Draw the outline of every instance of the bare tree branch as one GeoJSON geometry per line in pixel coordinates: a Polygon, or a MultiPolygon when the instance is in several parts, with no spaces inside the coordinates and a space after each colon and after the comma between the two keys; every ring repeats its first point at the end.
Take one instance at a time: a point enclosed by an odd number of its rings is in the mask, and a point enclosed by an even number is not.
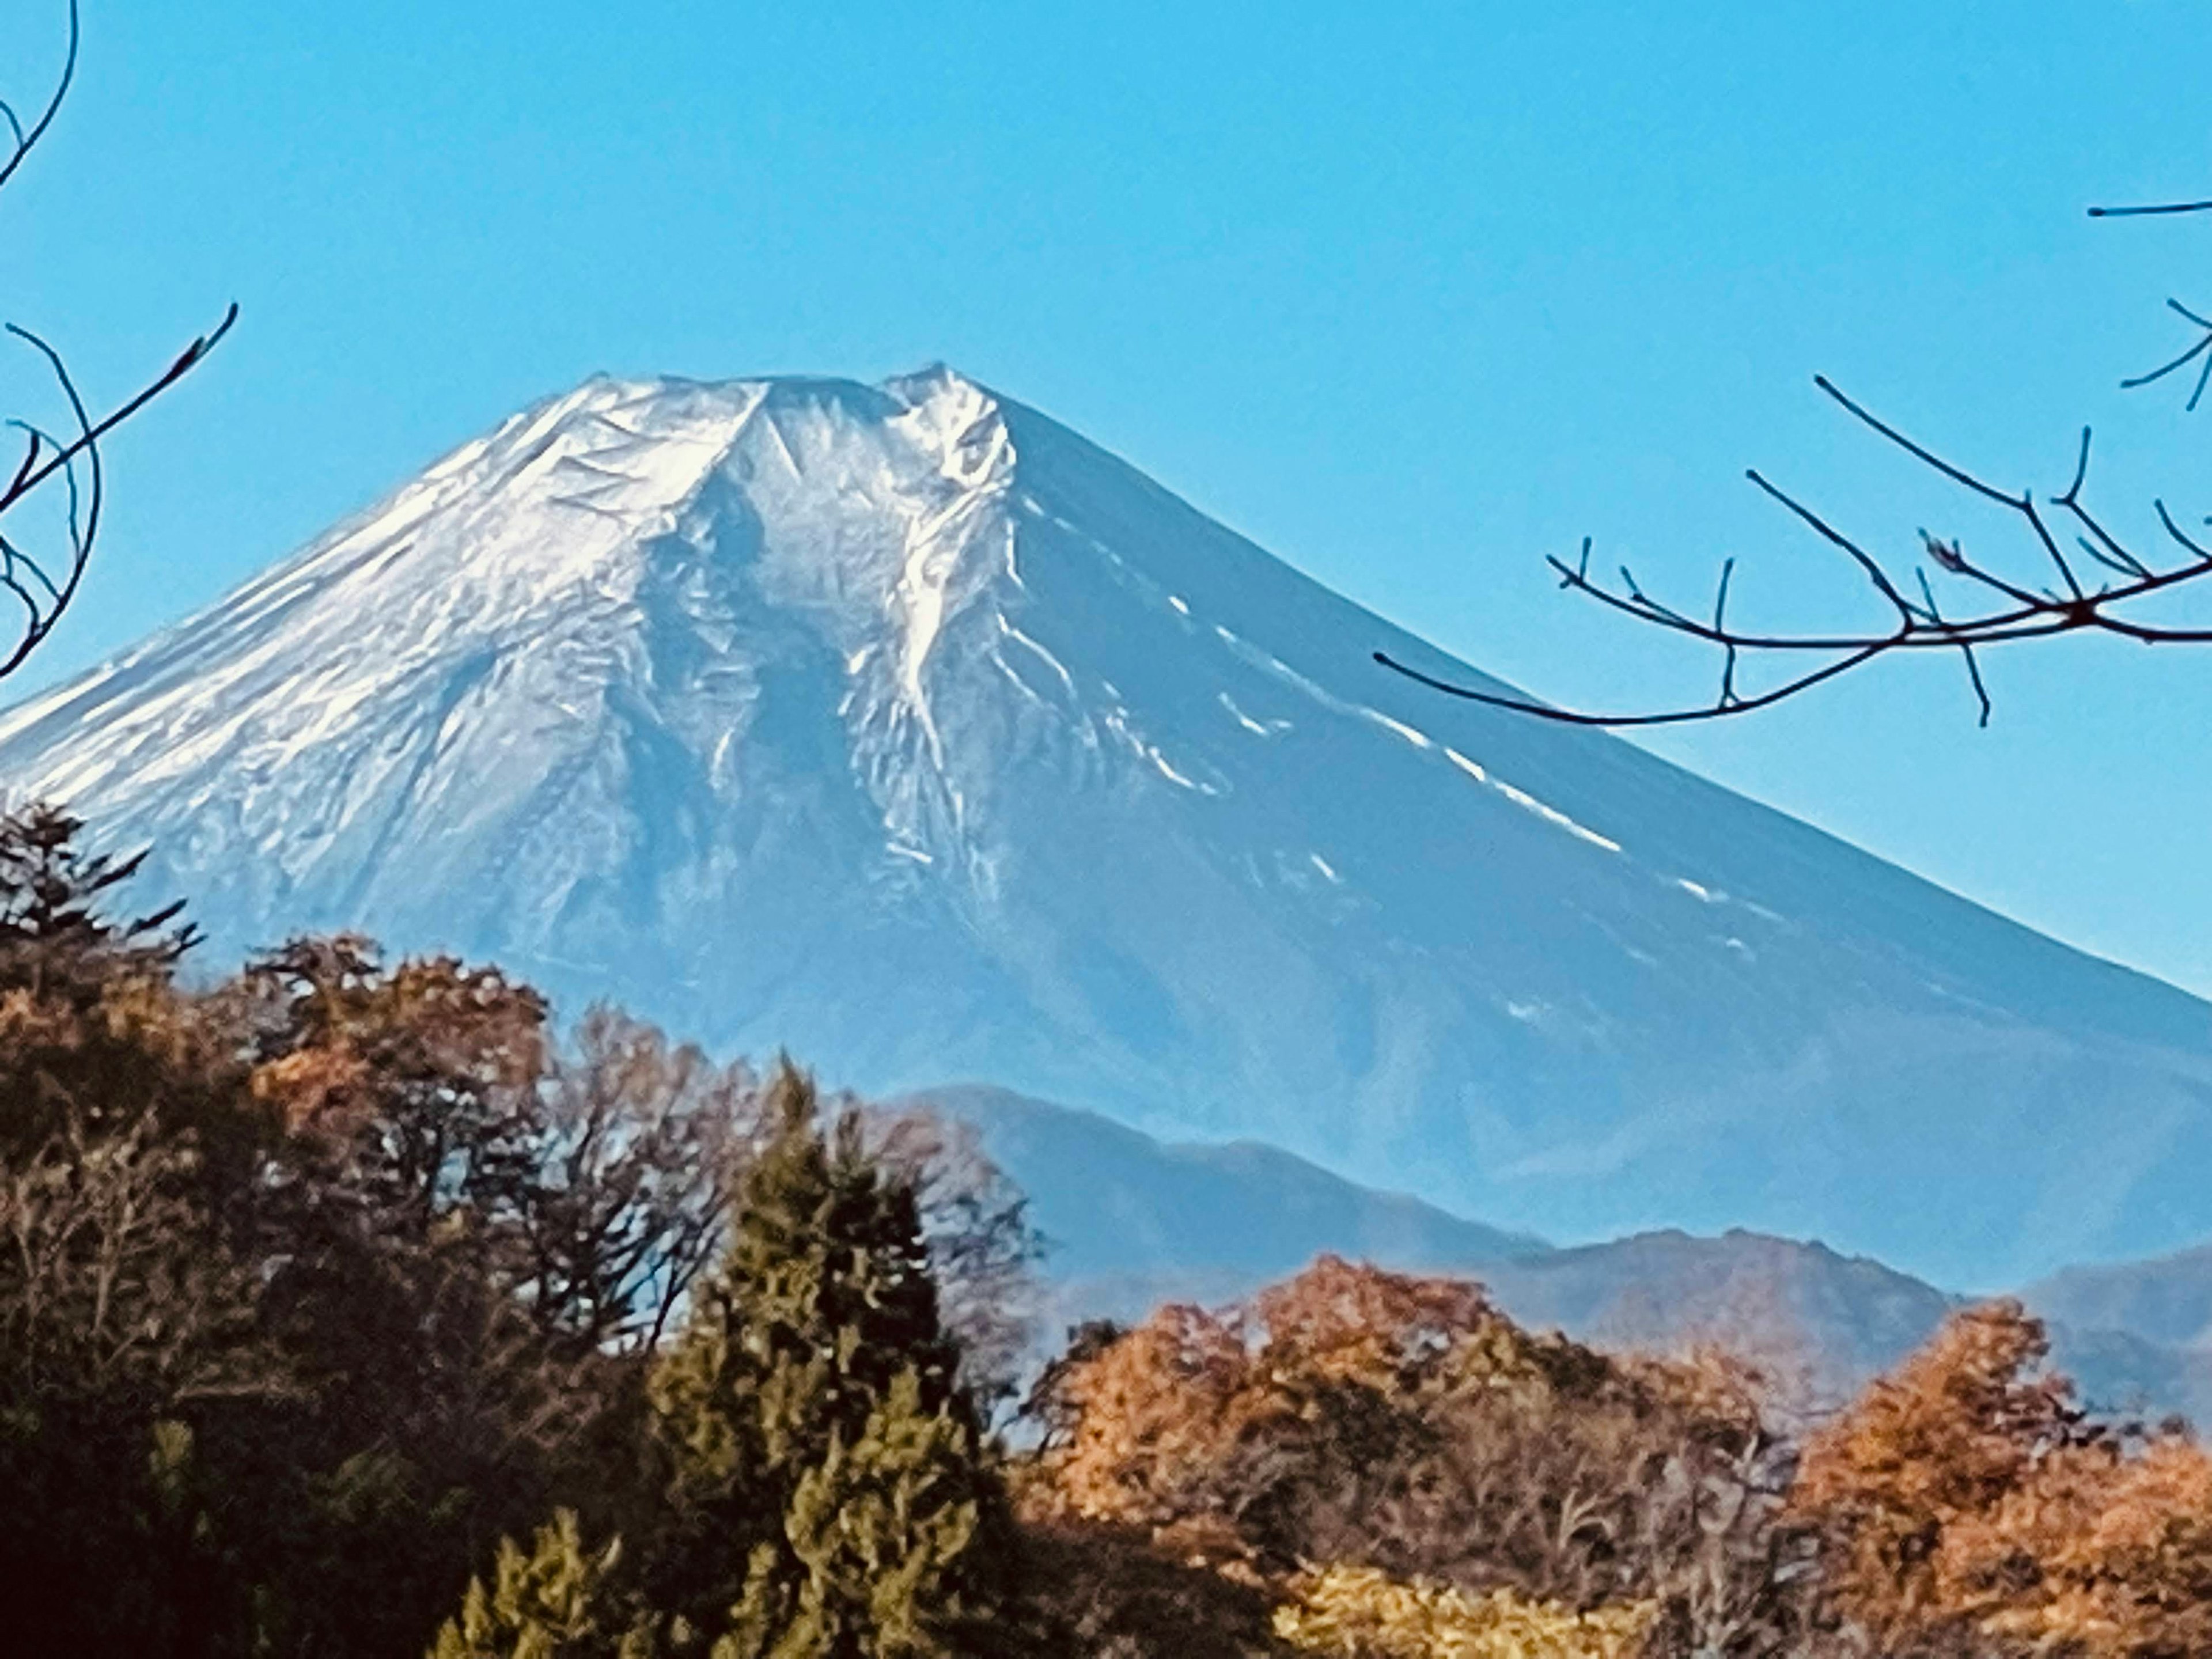
{"type": "MultiPolygon", "coordinates": [[[[0,487],[0,585],[24,610],[20,634],[11,648],[0,649],[0,678],[12,672],[46,638],[76,596],[99,533],[106,488],[100,446],[105,438],[194,368],[230,331],[239,313],[234,303],[214,329],[193,340],[160,374],[103,416],[94,417],[59,351],[41,335],[11,322],[3,330],[40,357],[69,414],[67,434],[53,435],[25,419],[7,422],[26,437],[23,456],[0,487]],[[58,477],[67,492],[60,551],[50,560],[59,579],[6,532],[6,515],[58,477]]],[[[51,94],[27,127],[12,106],[0,100],[0,187],[4,187],[51,128],[74,82],[81,48],[79,0],[67,0],[67,43],[63,65],[51,94]]]]}
{"type": "MultiPolygon", "coordinates": [[[[1857,422],[1950,484],[2011,514],[2053,580],[2047,586],[2016,580],[1951,539],[1919,532],[1927,563],[1914,562],[1901,578],[1866,547],[1755,469],[1746,474],[1754,486],[1851,563],[1890,616],[1886,625],[1796,634],[1744,629],[1728,620],[1735,559],[1725,560],[1710,623],[1651,598],[1624,565],[1616,585],[1591,575],[1589,538],[1574,563],[1547,556],[1561,586],[1640,623],[1698,641],[1721,653],[1718,687],[1711,700],[1656,712],[1591,713],[1453,683],[1376,652],[1377,663],[1444,695],[1570,725],[1638,728],[1713,720],[1771,707],[1889,653],[1935,650],[1960,653],[1984,726],[1993,712],[1978,652],[2073,633],[2102,634],[2144,644],[2212,644],[2212,627],[2179,626],[2144,618],[2139,604],[2212,574],[2212,546],[2185,532],[2162,499],[2152,503],[2161,529],[2179,552],[2159,556],[2130,550],[2084,503],[2093,436],[2083,428],[2074,477],[2065,490],[2041,505],[2029,490],[2009,491],[1950,461],[1849,397],[1825,376],[1815,376],[1815,386],[1857,422]],[[1746,664],[1764,661],[1791,665],[1776,684],[1747,694],[1741,683],[1746,664]],[[1944,577],[1979,605],[1942,606],[1936,587],[1944,577]],[[2078,570],[2057,530],[2092,566],[2078,570]]],[[[2172,301],[2175,312],[2205,331],[2203,339],[2159,369],[2122,383],[2130,388],[2150,384],[2203,358],[2188,408],[2194,409],[2212,384],[2212,319],[2172,301]]],[[[2210,201],[2089,210],[2094,216],[2129,216],[2212,211],[2210,201]]]]}
{"type": "MultiPolygon", "coordinates": [[[[2170,309],[2204,331],[2194,344],[2166,363],[2142,375],[2122,380],[2124,389],[2134,389],[2154,383],[2203,356],[2205,360],[2185,409],[2193,413],[2212,384],[2212,320],[2170,297],[2166,302],[2170,309]]],[[[2091,206],[2087,211],[2092,218],[2160,216],[2212,211],[2212,200],[2115,207],[2091,206]]]]}

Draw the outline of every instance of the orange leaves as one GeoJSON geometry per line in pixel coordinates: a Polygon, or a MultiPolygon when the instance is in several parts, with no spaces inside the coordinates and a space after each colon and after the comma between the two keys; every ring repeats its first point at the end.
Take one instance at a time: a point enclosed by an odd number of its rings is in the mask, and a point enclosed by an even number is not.
{"type": "Polygon", "coordinates": [[[1365,1589],[1382,1595],[1397,1635],[1441,1641],[1471,1656],[1510,1651],[1544,1620],[1587,1634],[1580,1613],[1643,1603],[1635,1626],[1662,1618],[1669,1632],[1731,1655],[1790,1627],[1792,1593],[1778,1573],[1800,1556],[1769,1535],[1780,1464],[1742,1370],[1714,1360],[1686,1364],[1605,1356],[1562,1338],[1520,1330],[1468,1281],[1395,1274],[1325,1256],[1292,1279],[1221,1311],[1170,1306],[1133,1331],[1082,1340],[1052,1378],[1042,1414],[1051,1429],[1024,1492],[1030,1518],[1128,1528],[1179,1560],[1296,1594],[1317,1565],[1363,1571],[1328,1583],[1365,1590],[1331,1613],[1310,1606],[1279,1637],[1385,1652],[1365,1589]]]}
{"type": "Polygon", "coordinates": [[[289,1133],[325,1135],[342,1142],[360,1127],[361,1091],[369,1075],[368,1064],[356,1053],[315,1048],[286,1054],[254,1069],[250,1080],[253,1097],[274,1108],[289,1133]]]}
{"type": "Polygon", "coordinates": [[[381,1073],[440,1079],[450,1088],[516,1089],[532,1085],[546,1071],[546,1003],[537,991],[511,981],[495,968],[471,968],[449,957],[408,959],[387,969],[374,945],[354,936],[296,940],[252,968],[249,975],[280,1009],[283,1025],[278,1046],[292,1054],[310,1050],[356,1056],[381,1073]]]}
{"type": "Polygon", "coordinates": [[[1480,1285],[1466,1280],[1389,1273],[1324,1255],[1297,1277],[1261,1291],[1251,1305],[1265,1343],[1260,1357],[1261,1366],[1309,1370],[1316,1376],[1381,1389],[1405,1386],[1471,1336],[1499,1322],[1480,1285]]]}
{"type": "Polygon", "coordinates": [[[1870,1581],[1893,1577],[1923,1593],[1935,1542],[1945,1526],[1964,1516],[1986,1511],[2012,1491],[2038,1454],[2063,1443],[2075,1418],[2063,1380],[2030,1375],[2048,1351],[2042,1328],[2014,1303],[2000,1302],[1960,1312],[1892,1376],[1876,1381],[1845,1415],[1808,1447],[1796,1499],[1806,1511],[1827,1516],[1849,1534],[1870,1581]]]}
{"type": "Polygon", "coordinates": [[[1265,1390],[1253,1389],[1251,1357],[1236,1325],[1192,1305],[1167,1306],[1092,1358],[1072,1366],[1060,1384],[1060,1406],[1073,1426],[1069,1442],[1049,1455],[1050,1481],[1039,1489],[1040,1507],[1047,1513],[1087,1521],[1158,1528],[1188,1517],[1196,1486],[1264,1402],[1265,1390]]]}
{"type": "Polygon", "coordinates": [[[1410,1410],[1412,1400],[1475,1334],[1504,1322],[1474,1284],[1390,1273],[1325,1255],[1296,1278],[1263,1291],[1250,1303],[1217,1313],[1185,1304],[1170,1305],[1096,1353],[1067,1366],[1056,1382],[1055,1413],[1069,1425],[1064,1442],[1048,1453],[1048,1480],[1037,1489],[1038,1507],[1054,1516],[1156,1528],[1189,1528],[1241,1507],[1247,1480],[1263,1480],[1326,1453],[1317,1443],[1342,1425],[1346,1407],[1364,1401],[1369,1415],[1410,1410]]]}
{"type": "Polygon", "coordinates": [[[2008,1301],[1966,1311],[1808,1448],[1794,1503],[1827,1537],[1827,1579],[1842,1612],[1885,1641],[1933,1643],[1968,1632],[2099,1659],[2198,1653],[2212,1647],[2212,1460],[2185,1434],[2120,1434],[2084,1419],[2064,1379],[2038,1371],[2047,1349],[2040,1324],[2008,1301]]]}
{"type": "Polygon", "coordinates": [[[2212,1462],[2191,1439],[2162,1435],[2137,1449],[2109,1440],[2066,1449],[2047,1459],[1990,1513],[1963,1521],[1942,1552],[1946,1588],[1965,1612],[1988,1632],[2102,1659],[2150,1654],[2198,1654],[2212,1647],[2212,1462]]]}
{"type": "Polygon", "coordinates": [[[1054,1429],[1025,1486],[1024,1506],[1032,1522],[1079,1522],[1102,1547],[1114,1528],[1149,1539],[1175,1562],[1206,1566],[1250,1587],[1352,1545],[1342,1516],[1379,1516],[1406,1458],[1433,1438],[1422,1414],[1442,1394],[1443,1379],[1480,1333],[1503,1322],[1474,1285],[1391,1274],[1324,1256],[1304,1273],[1246,1303],[1214,1312],[1183,1304],[1162,1308],[1136,1329],[1080,1342],[1049,1381],[1042,1413],[1054,1429]]]}

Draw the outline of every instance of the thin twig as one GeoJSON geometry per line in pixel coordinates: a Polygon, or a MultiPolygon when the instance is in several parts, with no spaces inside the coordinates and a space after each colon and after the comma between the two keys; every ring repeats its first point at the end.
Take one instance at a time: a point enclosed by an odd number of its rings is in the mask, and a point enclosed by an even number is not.
{"type": "Polygon", "coordinates": [[[27,130],[24,129],[12,108],[6,108],[5,118],[11,131],[10,151],[0,164],[0,186],[4,186],[49,130],[72,86],[79,57],[81,29],[78,0],[68,0],[68,41],[63,68],[51,96],[37,118],[27,130]]]}
{"type": "Polygon", "coordinates": [[[2205,331],[2197,343],[2166,363],[2142,375],[2121,380],[2122,389],[2136,389],[2154,383],[2175,372],[2202,356],[2206,358],[2185,409],[2192,413],[2201,403],[2212,380],[2212,319],[2205,318],[2173,298],[2167,299],[2168,308],[2205,331]]]}
{"type": "MultiPolygon", "coordinates": [[[[83,431],[68,449],[51,456],[19,485],[0,497],[2,512],[65,465],[72,454],[94,445],[198,366],[229,332],[239,317],[239,307],[234,301],[215,329],[192,341],[161,374],[123,404],[83,431]]],[[[5,331],[25,340],[51,356],[52,349],[42,340],[16,325],[4,325],[5,331]]]]}
{"type": "Polygon", "coordinates": [[[2176,215],[2212,210],[2212,200],[2193,202],[2113,207],[2091,205],[2086,211],[2090,217],[2122,217],[2176,215]]]}

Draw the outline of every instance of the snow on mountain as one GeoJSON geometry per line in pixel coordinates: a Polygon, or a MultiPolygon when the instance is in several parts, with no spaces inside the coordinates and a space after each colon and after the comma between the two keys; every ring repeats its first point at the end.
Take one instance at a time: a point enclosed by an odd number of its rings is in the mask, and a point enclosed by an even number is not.
{"type": "Polygon", "coordinates": [[[2017,1282],[2068,1261],[2168,1249],[2212,1231],[2212,1010],[2173,989],[2068,950],[1610,738],[1444,701],[1374,665],[1377,646],[1444,673],[1472,672],[1294,572],[1052,421],[941,368],[890,381],[592,382],[514,417],[202,615],[0,718],[0,787],[65,801],[117,843],[152,845],[149,887],[191,896],[217,961],[299,929],[362,927],[398,945],[493,956],[568,1001],[607,996],[726,1048],[790,1048],[836,1081],[883,1093],[974,1076],[1188,1135],[1262,1137],[1346,1175],[1559,1238],[1662,1225],[1815,1234],[1949,1284],[2017,1282]]]}

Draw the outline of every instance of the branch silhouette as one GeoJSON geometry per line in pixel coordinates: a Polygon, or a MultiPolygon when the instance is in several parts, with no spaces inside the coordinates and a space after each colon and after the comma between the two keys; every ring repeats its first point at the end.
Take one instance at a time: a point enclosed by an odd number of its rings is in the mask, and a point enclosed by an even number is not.
{"type": "MultiPolygon", "coordinates": [[[[22,612],[14,645],[0,649],[0,678],[10,673],[46,639],[76,597],[99,535],[106,485],[100,444],[105,438],[195,368],[232,329],[239,313],[234,302],[213,329],[195,338],[158,374],[103,415],[94,416],[58,349],[36,331],[9,321],[0,331],[31,350],[48,375],[67,415],[67,423],[58,433],[27,418],[9,418],[4,424],[21,436],[24,453],[0,487],[0,586],[22,612]],[[62,493],[58,549],[42,555],[30,552],[8,516],[50,484],[62,493]]],[[[67,41],[61,68],[49,94],[27,123],[10,102],[0,98],[0,189],[4,189],[52,128],[75,82],[82,38],[79,0],[67,0],[67,41]]]]}
{"type": "MultiPolygon", "coordinates": [[[[1978,653],[2072,633],[2100,633],[2145,644],[2212,644],[2212,628],[2173,626],[2143,620],[2134,606],[2212,574],[2212,546],[2185,532],[2163,498],[2152,503],[2168,546],[2151,556],[2126,546],[2085,503],[2093,433],[2083,428],[2074,477],[2063,492],[2039,505],[2031,490],[2008,491],[1951,462],[1868,410],[1821,374],[1814,384],[1853,419],[1954,486],[2012,513],[2048,575],[2039,583],[2019,582],[1967,552],[1960,540],[1918,532],[1926,559],[1900,575],[1821,514],[1753,468],[1748,481],[1855,567],[1889,615],[1884,626],[1794,635],[1743,629],[1729,622],[1729,605],[1735,560],[1723,562],[1710,618],[1654,599],[1624,564],[1615,582],[1590,574],[1592,541],[1586,537],[1575,562],[1547,556],[1563,587],[1643,623],[1698,641],[1721,653],[1717,689],[1710,701],[1660,711],[1587,712],[1480,690],[1428,673],[1377,650],[1374,660],[1404,677],[1451,696],[1565,724],[1607,727],[1648,727],[1716,720],[1771,707],[1893,652],[1957,653],[1984,726],[1993,711],[1978,653]],[[1790,664],[1778,682],[1747,694],[1738,683],[1746,663],[1790,664]],[[1939,582],[1963,601],[1946,609],[1936,598],[1939,582]]],[[[2129,389],[2148,386],[2203,359],[2187,409],[2195,410],[2212,380],[2212,319],[2172,300],[2170,307],[2204,331],[2194,345],[2157,369],[2122,382],[2129,389]]],[[[2089,209],[2093,217],[2131,217],[2212,211],[2212,201],[2089,209]]]]}

